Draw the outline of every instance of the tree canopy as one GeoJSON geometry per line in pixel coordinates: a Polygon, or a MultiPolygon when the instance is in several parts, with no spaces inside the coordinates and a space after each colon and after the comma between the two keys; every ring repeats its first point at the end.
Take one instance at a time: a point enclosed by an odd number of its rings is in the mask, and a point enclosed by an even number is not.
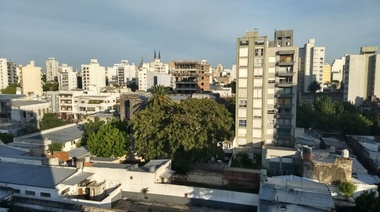
{"type": "Polygon", "coordinates": [[[235,94],[236,92],[236,81],[234,81],[230,83],[225,85],[224,87],[231,87],[231,92],[235,94]]]}
{"type": "Polygon", "coordinates": [[[356,190],[357,189],[356,185],[350,182],[340,182],[338,186],[340,191],[344,196],[348,197],[352,196],[352,195],[356,190]]]}
{"type": "Polygon", "coordinates": [[[308,91],[312,93],[317,93],[315,92],[321,89],[321,87],[320,83],[316,82],[318,81],[313,81],[308,87],[308,91]]]}
{"type": "Polygon", "coordinates": [[[5,144],[13,142],[14,135],[7,133],[0,133],[0,140],[5,144]]]}
{"type": "Polygon", "coordinates": [[[318,97],[313,104],[305,104],[297,106],[297,122],[296,120],[297,127],[310,128],[332,130],[340,130],[345,133],[361,135],[375,133],[380,130],[376,124],[378,123],[371,120],[376,120],[373,113],[363,113],[364,115],[360,114],[351,103],[347,102],[342,102],[334,101],[328,97],[318,97]]]}
{"type": "Polygon", "coordinates": [[[368,192],[369,191],[364,191],[362,194],[355,199],[356,208],[358,211],[359,212],[378,212],[380,207],[380,199],[378,196],[377,198],[376,192],[372,191],[368,192]]]}
{"type": "Polygon", "coordinates": [[[127,147],[129,147],[129,140],[127,135],[124,131],[119,129],[118,126],[117,120],[111,120],[105,124],[101,125],[98,130],[90,133],[87,139],[87,146],[91,154],[95,155],[99,157],[119,157],[125,155],[127,152],[127,147]]]}
{"type": "Polygon", "coordinates": [[[43,91],[58,91],[58,86],[59,88],[58,82],[48,82],[44,84],[43,87],[43,91]]]}
{"type": "Polygon", "coordinates": [[[9,85],[5,88],[3,89],[1,89],[1,93],[4,94],[16,94],[17,87],[21,87],[22,86],[18,83],[14,83],[9,85]]]}
{"type": "Polygon", "coordinates": [[[61,119],[59,119],[57,115],[53,113],[48,113],[44,114],[42,119],[41,120],[40,125],[40,129],[43,130],[49,129],[52,128],[61,126],[67,124],[67,122],[61,119]]]}
{"type": "Polygon", "coordinates": [[[223,141],[230,138],[231,134],[231,126],[233,122],[231,115],[225,107],[209,99],[188,99],[176,104],[165,105],[157,104],[140,111],[136,113],[130,122],[133,127],[134,134],[133,136],[137,152],[147,160],[169,158],[173,160],[175,166],[186,166],[189,162],[200,161],[208,161],[214,157],[223,157],[223,153],[221,145],[223,141]]]}
{"type": "Polygon", "coordinates": [[[91,133],[96,132],[99,130],[100,126],[104,125],[106,122],[102,120],[101,120],[97,117],[95,117],[94,120],[88,119],[86,123],[84,123],[84,132],[80,144],[79,142],[79,146],[83,146],[86,145],[88,138],[91,133]]]}
{"type": "Polygon", "coordinates": [[[52,143],[48,145],[48,151],[49,153],[53,153],[55,151],[62,151],[63,145],[62,143],[52,143]]]}
{"type": "Polygon", "coordinates": [[[168,96],[167,97],[168,92],[168,88],[167,88],[162,85],[155,85],[150,89],[152,94],[152,95],[148,100],[148,107],[155,105],[163,106],[164,105],[168,105],[172,103],[172,102],[168,96]]]}

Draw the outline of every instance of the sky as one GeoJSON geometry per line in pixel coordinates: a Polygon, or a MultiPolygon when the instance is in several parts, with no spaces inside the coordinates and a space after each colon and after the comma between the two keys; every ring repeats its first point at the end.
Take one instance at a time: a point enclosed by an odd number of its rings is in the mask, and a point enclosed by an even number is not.
{"type": "Polygon", "coordinates": [[[32,60],[45,70],[45,62],[50,56],[79,70],[81,64],[89,64],[91,59],[97,59],[101,66],[109,67],[124,60],[138,65],[142,59],[146,62],[152,62],[155,50],[161,53],[161,60],[165,63],[174,60],[207,60],[214,67],[220,63],[225,68],[231,68],[236,62],[236,39],[244,36],[246,31],[258,30],[259,34],[273,41],[274,29],[294,29],[294,45],[301,47],[311,38],[315,38],[317,46],[326,46],[326,62],[330,63],[346,54],[358,54],[361,46],[380,46],[380,0],[374,0],[261,0],[241,0],[237,1],[227,0],[142,0],[136,1],[102,0],[59,1],[43,0],[0,0],[0,58],[6,58],[24,66],[32,60]]]}

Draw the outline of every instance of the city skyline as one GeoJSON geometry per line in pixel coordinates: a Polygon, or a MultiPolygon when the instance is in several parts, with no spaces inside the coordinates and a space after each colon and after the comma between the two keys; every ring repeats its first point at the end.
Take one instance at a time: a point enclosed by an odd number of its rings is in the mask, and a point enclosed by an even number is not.
{"type": "Polygon", "coordinates": [[[272,37],[275,29],[294,29],[294,46],[302,47],[311,38],[315,38],[317,46],[326,46],[326,61],[330,63],[346,54],[358,54],[361,46],[380,46],[380,41],[377,36],[380,32],[380,24],[376,22],[380,17],[380,3],[375,0],[349,2],[340,0],[315,2],[292,1],[270,2],[248,1],[196,1],[180,2],[167,0],[159,1],[122,2],[116,1],[92,1],[70,2],[46,1],[8,1],[0,0],[2,6],[0,10],[0,22],[3,26],[0,30],[0,58],[10,59],[18,64],[26,65],[30,60],[34,60],[37,66],[43,67],[46,60],[50,57],[79,69],[81,64],[88,64],[91,59],[97,59],[102,66],[109,67],[123,59],[138,65],[143,57],[145,62],[153,61],[153,50],[160,51],[163,62],[174,60],[208,60],[213,67],[220,63],[227,69],[236,63],[236,39],[243,36],[246,31],[258,30],[260,36],[272,37]]]}

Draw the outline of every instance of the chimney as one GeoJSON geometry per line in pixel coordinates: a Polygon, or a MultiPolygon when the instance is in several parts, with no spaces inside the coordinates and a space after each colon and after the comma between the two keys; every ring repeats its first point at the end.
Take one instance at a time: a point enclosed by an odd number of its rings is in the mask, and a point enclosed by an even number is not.
{"type": "Polygon", "coordinates": [[[312,162],[313,155],[312,154],[312,148],[310,147],[304,147],[303,150],[303,161],[308,162],[312,162]]]}

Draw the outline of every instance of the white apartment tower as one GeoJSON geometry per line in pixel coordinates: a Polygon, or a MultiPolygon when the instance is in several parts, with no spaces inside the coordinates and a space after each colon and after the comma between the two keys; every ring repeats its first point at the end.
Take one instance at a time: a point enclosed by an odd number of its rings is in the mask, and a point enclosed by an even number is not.
{"type": "Polygon", "coordinates": [[[362,105],[364,101],[369,97],[374,96],[380,97],[380,56],[377,52],[377,47],[361,47],[360,55],[348,55],[345,57],[344,74],[344,100],[349,101],[358,106],[362,105]]]}
{"type": "Polygon", "coordinates": [[[67,64],[62,64],[59,68],[58,82],[59,84],[59,90],[72,90],[77,88],[77,73],[73,68],[72,66],[68,66],[67,64]]]}
{"type": "Polygon", "coordinates": [[[296,115],[297,79],[298,47],[293,46],[293,30],[280,30],[275,32],[275,41],[269,42],[266,36],[259,36],[258,32],[246,32],[245,37],[237,39],[236,91],[236,127],[235,131],[236,135],[233,145],[234,148],[238,148],[263,149],[263,145],[286,146],[294,146],[294,136],[296,115]]]}
{"type": "Polygon", "coordinates": [[[331,81],[339,81],[340,84],[343,80],[343,70],[345,63],[345,56],[339,59],[335,59],[333,62],[331,69],[331,81]]]}
{"type": "Polygon", "coordinates": [[[58,80],[59,68],[59,62],[55,60],[55,58],[54,57],[50,57],[46,62],[45,60],[46,74],[46,80],[49,81],[56,81],[58,80]]]}
{"type": "Polygon", "coordinates": [[[17,70],[16,63],[6,59],[2,58],[0,58],[0,89],[1,89],[5,88],[11,84],[16,83],[18,78],[17,75],[17,70]]]}
{"type": "Polygon", "coordinates": [[[321,88],[323,83],[323,75],[325,60],[325,47],[319,47],[315,46],[315,39],[309,39],[308,42],[304,46],[304,47],[299,49],[299,57],[300,61],[299,70],[299,90],[304,93],[308,93],[309,92],[308,88],[310,84],[314,81],[321,83],[321,88]]]}
{"type": "Polygon", "coordinates": [[[106,74],[105,67],[99,65],[97,59],[91,59],[90,64],[82,65],[81,64],[82,76],[82,86],[84,90],[89,90],[90,86],[90,85],[94,85],[98,87],[99,88],[106,87],[106,74]]]}
{"type": "Polygon", "coordinates": [[[136,65],[132,64],[129,64],[128,60],[121,60],[121,63],[117,64],[116,65],[115,63],[113,67],[108,67],[107,70],[107,77],[109,82],[115,83],[122,87],[124,87],[134,82],[135,83],[137,84],[137,69],[136,65]]]}
{"type": "Polygon", "coordinates": [[[30,61],[30,64],[29,64],[24,67],[20,66],[21,74],[22,93],[25,95],[30,96],[41,96],[43,92],[42,88],[41,73],[41,67],[36,67],[34,61],[30,61]]]}

